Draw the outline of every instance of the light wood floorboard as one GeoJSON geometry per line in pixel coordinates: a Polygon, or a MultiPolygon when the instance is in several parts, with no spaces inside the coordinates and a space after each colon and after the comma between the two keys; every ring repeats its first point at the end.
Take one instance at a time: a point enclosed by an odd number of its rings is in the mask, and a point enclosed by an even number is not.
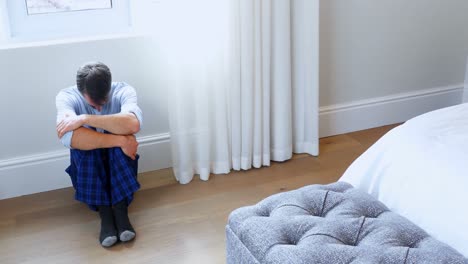
{"type": "Polygon", "coordinates": [[[109,249],[102,248],[98,242],[98,238],[100,223],[98,215],[73,199],[73,189],[69,188],[0,201],[0,263],[192,263],[225,263],[225,226],[229,213],[239,207],[254,204],[272,194],[295,189],[310,184],[324,184],[336,181],[353,161],[379,138],[396,125],[393,125],[331,137],[320,139],[320,156],[296,155],[292,160],[281,163],[274,163],[269,167],[213,176],[206,182],[195,180],[186,186],[177,184],[170,169],[140,174],[139,178],[143,189],[136,193],[134,202],[130,208],[130,217],[137,232],[137,237],[134,242],[119,244],[109,249]]]}

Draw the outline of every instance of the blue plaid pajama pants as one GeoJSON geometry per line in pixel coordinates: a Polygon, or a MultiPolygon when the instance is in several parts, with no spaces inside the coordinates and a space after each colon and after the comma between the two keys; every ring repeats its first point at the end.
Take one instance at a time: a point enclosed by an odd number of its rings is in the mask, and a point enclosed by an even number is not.
{"type": "Polygon", "coordinates": [[[88,205],[90,209],[97,211],[97,206],[104,205],[113,205],[125,199],[129,205],[133,199],[133,193],[137,191],[140,187],[137,178],[138,162],[139,156],[134,160],[127,157],[119,147],[114,148],[90,150],[86,151],[74,149],[70,150],[70,166],[65,170],[70,176],[75,192],[75,199],[88,205]]]}

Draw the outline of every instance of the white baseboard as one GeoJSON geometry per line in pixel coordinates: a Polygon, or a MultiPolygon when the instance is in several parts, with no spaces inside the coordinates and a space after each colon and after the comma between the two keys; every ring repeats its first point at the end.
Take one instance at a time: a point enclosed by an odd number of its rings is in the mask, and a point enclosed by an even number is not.
{"type": "Polygon", "coordinates": [[[436,88],[375,98],[342,104],[320,107],[320,116],[319,133],[320,137],[324,137],[372,128],[397,123],[404,122],[414,117],[427,112],[461,103],[462,99],[463,84],[436,88]]]}
{"type": "MultiPolygon", "coordinates": [[[[426,112],[453,105],[460,104],[462,97],[463,84],[431,89],[376,98],[337,105],[328,106],[320,108],[320,137],[335,135],[391,124],[402,122],[426,112]]],[[[55,152],[45,153],[5,160],[0,160],[0,199],[4,199],[24,195],[47,191],[72,186],[69,177],[63,170],[69,165],[69,154],[67,150],[55,152]]],[[[172,167],[170,141],[170,135],[166,133],[157,135],[147,136],[139,138],[141,158],[139,164],[139,171],[144,172],[172,167]]]]}
{"type": "MultiPolygon", "coordinates": [[[[64,171],[69,164],[69,150],[59,151],[21,157],[5,160],[0,160],[0,200],[19,196],[63,188],[72,186],[69,176],[64,171]]],[[[170,135],[166,133],[162,134],[142,137],[137,139],[140,143],[139,152],[141,156],[139,163],[139,172],[144,172],[171,167],[172,162],[170,153],[170,135]]]]}

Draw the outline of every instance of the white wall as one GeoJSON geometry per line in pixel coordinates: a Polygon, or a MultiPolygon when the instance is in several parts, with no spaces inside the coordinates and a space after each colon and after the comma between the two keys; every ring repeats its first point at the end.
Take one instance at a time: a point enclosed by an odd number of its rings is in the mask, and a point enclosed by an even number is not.
{"type": "MultiPolygon", "coordinates": [[[[468,17],[464,12],[468,7],[468,0],[322,0],[320,12],[320,116],[321,136],[325,136],[403,121],[417,114],[460,102],[466,58],[468,54],[468,17]]],[[[57,141],[55,133],[55,95],[60,89],[73,84],[76,70],[84,61],[101,60],[110,66],[115,80],[127,81],[138,90],[139,101],[144,113],[145,124],[139,135],[142,155],[140,172],[171,166],[168,127],[166,91],[171,88],[164,86],[163,56],[154,41],[140,37],[89,41],[85,42],[0,50],[0,118],[2,122],[0,136],[0,199],[35,192],[70,186],[70,182],[63,170],[68,164],[67,152],[57,141]]],[[[144,24],[141,18],[138,23],[144,24]]]]}
{"type": "Polygon", "coordinates": [[[463,83],[465,66],[468,53],[468,1],[463,0],[324,0],[321,2],[320,37],[320,105],[325,106],[347,103],[360,100],[451,85],[457,85],[463,83]]]}
{"type": "Polygon", "coordinates": [[[163,85],[164,70],[157,43],[146,37],[125,38],[89,41],[85,42],[32,47],[0,49],[0,120],[2,120],[0,139],[0,198],[69,186],[70,181],[64,170],[68,163],[68,152],[57,140],[55,129],[55,97],[59,90],[75,83],[76,70],[84,62],[94,60],[102,61],[110,67],[115,81],[126,81],[137,89],[139,104],[144,112],[144,125],[138,136],[141,142],[140,152],[142,156],[140,171],[154,170],[170,166],[169,143],[167,112],[167,88],[163,85]]]}
{"type": "Polygon", "coordinates": [[[168,132],[166,89],[163,85],[160,77],[164,74],[158,63],[157,45],[145,38],[131,38],[94,41],[70,44],[0,50],[0,85],[2,92],[0,99],[0,120],[2,120],[2,128],[0,160],[35,153],[47,152],[61,149],[55,133],[55,95],[61,89],[75,84],[76,71],[80,65],[87,61],[98,60],[107,64],[111,69],[114,81],[126,81],[137,89],[139,102],[144,113],[145,122],[139,136],[145,136],[168,132]]]}

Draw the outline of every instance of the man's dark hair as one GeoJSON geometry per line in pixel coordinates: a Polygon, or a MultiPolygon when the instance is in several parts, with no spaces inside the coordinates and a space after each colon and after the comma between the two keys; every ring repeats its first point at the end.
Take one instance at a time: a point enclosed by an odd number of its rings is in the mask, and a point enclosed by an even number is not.
{"type": "Polygon", "coordinates": [[[85,64],[78,69],[77,74],[76,81],[78,90],[83,94],[87,94],[91,99],[94,103],[101,104],[106,101],[111,88],[112,79],[110,69],[104,64],[100,62],[91,62],[85,64]]]}

